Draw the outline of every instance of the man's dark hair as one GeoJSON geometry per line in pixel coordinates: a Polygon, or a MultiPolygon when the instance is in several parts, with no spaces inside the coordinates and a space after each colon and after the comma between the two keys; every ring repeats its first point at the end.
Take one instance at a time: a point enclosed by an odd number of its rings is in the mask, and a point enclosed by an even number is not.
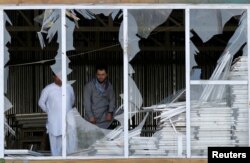
{"type": "Polygon", "coordinates": [[[52,71],[52,76],[56,77],[57,75],[53,72],[52,71]]]}
{"type": "Polygon", "coordinates": [[[108,69],[106,65],[101,64],[97,64],[99,65],[96,65],[96,72],[99,70],[105,70],[106,73],[108,73],[108,69]]]}

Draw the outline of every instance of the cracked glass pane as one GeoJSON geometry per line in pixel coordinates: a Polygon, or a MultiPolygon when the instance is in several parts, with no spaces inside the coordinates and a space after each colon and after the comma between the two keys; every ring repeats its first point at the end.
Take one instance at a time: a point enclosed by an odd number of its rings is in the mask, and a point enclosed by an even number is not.
{"type": "MultiPolygon", "coordinates": [[[[190,15],[190,22],[192,23],[191,34],[191,58],[191,80],[227,80],[248,81],[247,43],[247,12],[244,10],[222,9],[214,10],[191,10],[190,15]],[[216,11],[214,15],[208,14],[214,11],[216,11]],[[205,23],[204,19],[206,19],[206,25],[205,23]]],[[[248,128],[246,127],[248,123],[247,98],[247,85],[226,85],[220,84],[218,85],[212,84],[200,85],[191,86],[191,152],[192,156],[207,156],[207,147],[212,145],[221,146],[246,146],[248,143],[248,128]]]]}
{"type": "Polygon", "coordinates": [[[61,63],[61,19],[60,10],[5,10],[4,20],[5,24],[4,38],[5,44],[4,54],[5,68],[4,74],[5,80],[5,114],[6,118],[5,125],[5,156],[15,157],[40,156],[61,155],[60,141],[62,126],[61,128],[62,117],[60,113],[62,100],[61,87],[61,80],[59,76],[62,72],[61,63]],[[59,146],[51,145],[55,139],[59,142],[59,146]],[[21,154],[18,150],[22,150],[26,152],[21,154]],[[10,149],[15,149],[14,151],[10,149]]]}
{"type": "MultiPolygon", "coordinates": [[[[215,94],[212,102],[201,102],[199,98],[207,85],[192,85],[191,88],[191,152],[192,156],[207,156],[207,150],[209,146],[226,147],[228,146],[233,147],[239,147],[248,146],[249,139],[248,114],[249,114],[248,109],[247,85],[215,85],[214,87],[220,91],[222,86],[225,90],[220,92],[222,95],[218,95],[223,98],[218,98],[215,94]]],[[[231,71],[238,71],[234,67],[231,71]]]]}
{"type": "Polygon", "coordinates": [[[67,10],[66,20],[67,44],[67,56],[70,61],[69,66],[73,71],[68,75],[68,80],[75,80],[75,83],[72,85],[75,91],[75,105],[74,109],[67,113],[67,155],[72,156],[124,156],[123,148],[124,137],[123,120],[123,99],[121,98],[123,91],[123,51],[119,42],[119,32],[123,19],[121,10],[93,10],[75,9],[73,10],[67,10]]]}
{"type": "MultiPolygon", "coordinates": [[[[185,68],[185,35],[184,14],[183,10],[131,10],[128,10],[128,39],[129,73],[129,128],[134,132],[129,137],[129,152],[131,156],[184,156],[186,152],[185,149],[185,126],[182,125],[185,123],[185,73],[181,73],[185,68]]],[[[122,38],[121,33],[119,38],[122,38]]]]}
{"type": "Polygon", "coordinates": [[[246,12],[245,10],[221,9],[210,9],[204,10],[199,9],[195,10],[191,10],[190,15],[190,27],[191,31],[190,56],[191,79],[196,80],[202,79],[219,80],[233,80],[228,77],[229,73],[229,68],[235,60],[239,59],[244,53],[243,49],[247,47],[246,46],[247,38],[246,40],[247,25],[246,12]],[[192,76],[196,76],[195,78],[192,76]]]}

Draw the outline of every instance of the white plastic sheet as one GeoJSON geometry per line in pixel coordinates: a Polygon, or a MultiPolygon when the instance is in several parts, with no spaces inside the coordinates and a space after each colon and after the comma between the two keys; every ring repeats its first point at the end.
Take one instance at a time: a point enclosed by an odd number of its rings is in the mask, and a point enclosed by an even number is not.
{"type": "MultiPolygon", "coordinates": [[[[244,12],[241,18],[239,26],[236,30],[234,34],[230,39],[223,53],[219,59],[217,63],[217,65],[211,77],[210,76],[210,80],[225,80],[228,78],[229,72],[233,59],[234,54],[239,50],[241,46],[247,42],[247,37],[246,39],[247,31],[247,21],[246,12],[244,12]]],[[[201,95],[200,101],[208,101],[210,100],[223,98],[224,88],[225,90],[224,86],[219,87],[221,88],[216,87],[213,85],[207,85],[201,95]]]]}
{"type": "MultiPolygon", "coordinates": [[[[173,10],[167,9],[169,10],[163,9],[157,9],[159,10],[151,9],[146,9],[142,10],[129,10],[129,12],[134,18],[137,24],[138,30],[138,35],[139,35],[144,38],[147,38],[153,30],[167,20],[172,11],[173,10]]],[[[133,30],[133,26],[128,26],[132,28],[129,30],[133,30]]]]}

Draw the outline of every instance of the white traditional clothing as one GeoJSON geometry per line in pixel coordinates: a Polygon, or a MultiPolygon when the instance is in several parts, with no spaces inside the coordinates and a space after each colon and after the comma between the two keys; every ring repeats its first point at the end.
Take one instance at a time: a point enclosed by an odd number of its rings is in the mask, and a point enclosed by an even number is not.
{"type": "MultiPolygon", "coordinates": [[[[62,147],[61,148],[62,139],[61,141],[62,131],[62,87],[59,86],[54,83],[52,83],[45,87],[42,92],[39,101],[39,105],[43,111],[47,113],[48,117],[47,123],[46,125],[47,131],[49,134],[51,147],[51,151],[52,155],[61,155],[62,147]]],[[[66,110],[67,108],[66,113],[67,112],[72,109],[72,105],[73,106],[75,101],[75,97],[74,92],[72,86],[67,84],[66,89],[67,94],[67,98],[66,105],[67,103],[66,110]]]]}
{"type": "Polygon", "coordinates": [[[54,135],[49,133],[49,138],[50,142],[51,152],[53,156],[61,156],[62,154],[62,135],[58,136],[54,136],[54,135]]]}

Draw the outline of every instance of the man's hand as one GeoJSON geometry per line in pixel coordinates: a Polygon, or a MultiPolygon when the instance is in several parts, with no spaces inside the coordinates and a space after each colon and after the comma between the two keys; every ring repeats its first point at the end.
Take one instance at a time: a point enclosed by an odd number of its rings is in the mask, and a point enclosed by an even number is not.
{"type": "Polygon", "coordinates": [[[106,115],[106,119],[107,121],[111,121],[112,119],[112,113],[107,113],[106,115]]]}
{"type": "Polygon", "coordinates": [[[91,122],[89,123],[96,124],[96,118],[95,117],[91,117],[89,121],[91,122]]]}

